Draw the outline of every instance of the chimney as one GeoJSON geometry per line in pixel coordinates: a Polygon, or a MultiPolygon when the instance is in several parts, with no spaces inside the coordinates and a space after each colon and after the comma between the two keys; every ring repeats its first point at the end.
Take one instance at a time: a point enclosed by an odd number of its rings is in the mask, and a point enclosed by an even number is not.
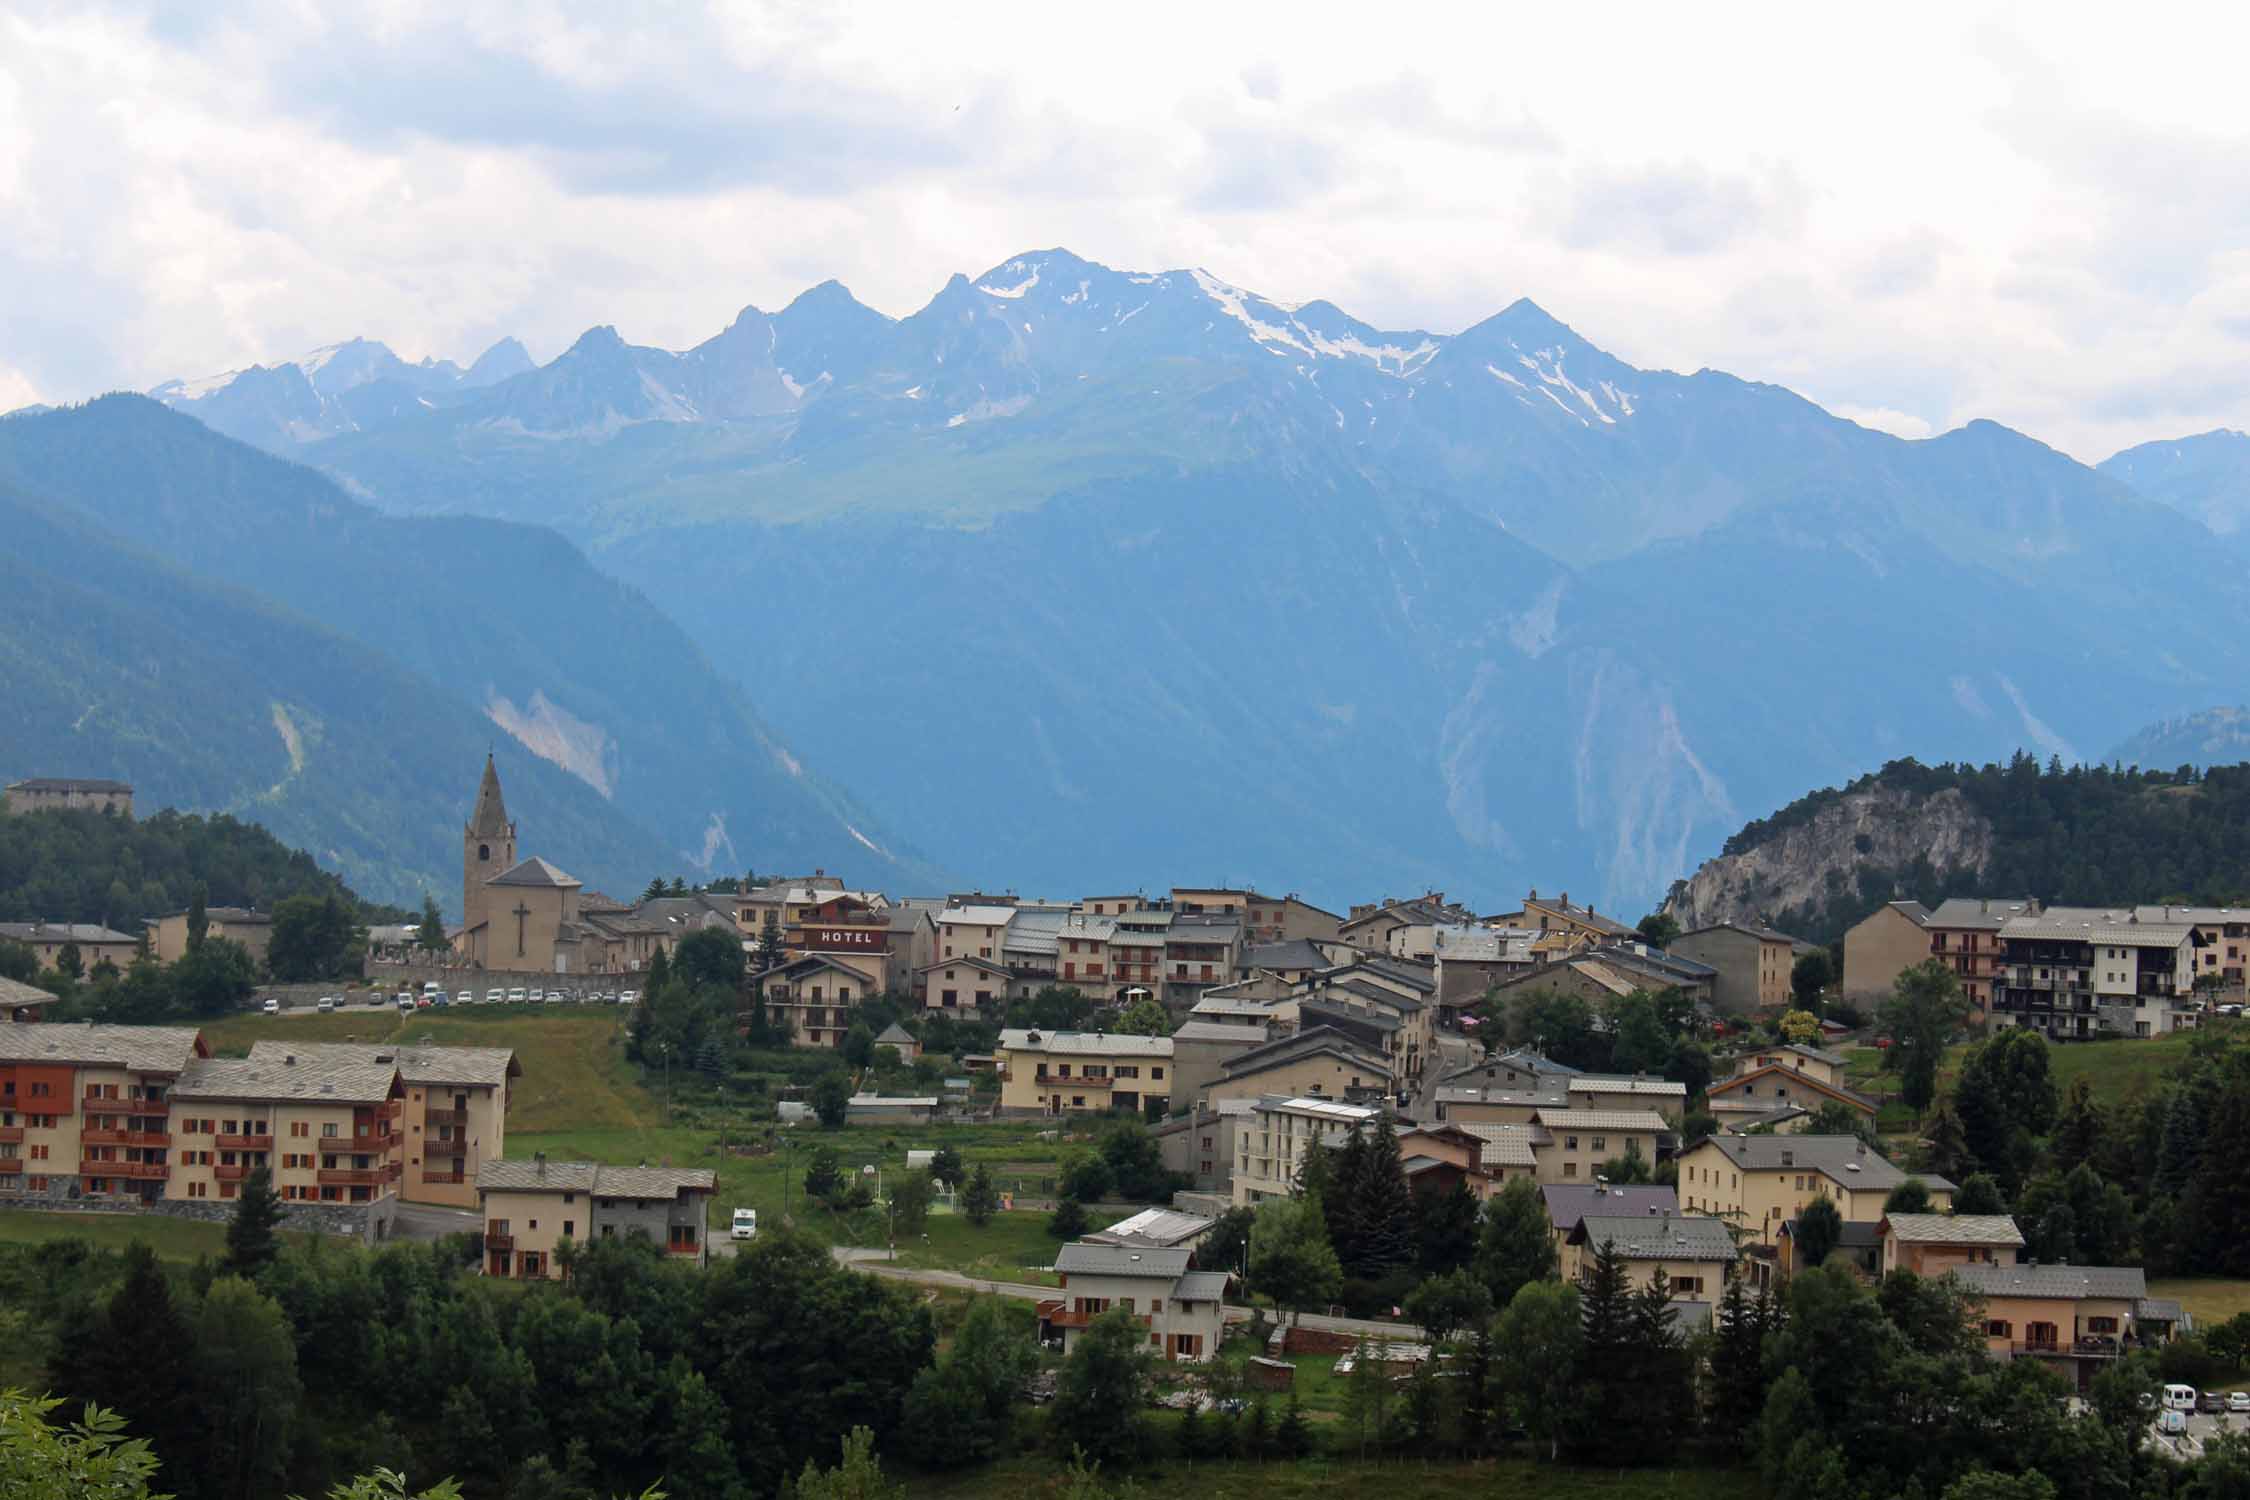
{"type": "Polygon", "coordinates": [[[284,1058],[285,1065],[294,1066],[297,1061],[295,1053],[287,1053],[284,1058]]]}
{"type": "Polygon", "coordinates": [[[1567,910],[1569,903],[1567,889],[1560,894],[1560,905],[1567,910]]]}
{"type": "Polygon", "coordinates": [[[544,1150],[539,1150],[534,1153],[536,1175],[543,1178],[545,1174],[546,1156],[544,1150]]]}

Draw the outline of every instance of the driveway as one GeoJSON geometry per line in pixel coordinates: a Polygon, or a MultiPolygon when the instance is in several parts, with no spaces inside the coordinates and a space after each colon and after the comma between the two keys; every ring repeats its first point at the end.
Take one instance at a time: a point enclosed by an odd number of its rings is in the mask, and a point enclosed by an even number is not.
{"type": "MultiPolygon", "coordinates": [[[[1049,1300],[1061,1295],[1059,1288],[1022,1283],[980,1280],[953,1271],[916,1269],[887,1264],[884,1249],[838,1248],[832,1252],[839,1263],[863,1272],[918,1284],[991,1294],[1034,1301],[1049,1300]]],[[[1297,1318],[1298,1326],[1319,1330],[1392,1339],[1422,1339],[1423,1333],[1417,1326],[1403,1323],[1333,1317],[1307,1313],[1297,1318]]],[[[1248,1322],[1253,1316],[1252,1308],[1229,1305],[1223,1311],[1228,1322],[1248,1322]]]]}
{"type": "Polygon", "coordinates": [[[424,1204],[400,1202],[393,1223],[392,1238],[431,1241],[448,1234],[477,1233],[484,1227],[481,1217],[476,1211],[424,1204]]]}

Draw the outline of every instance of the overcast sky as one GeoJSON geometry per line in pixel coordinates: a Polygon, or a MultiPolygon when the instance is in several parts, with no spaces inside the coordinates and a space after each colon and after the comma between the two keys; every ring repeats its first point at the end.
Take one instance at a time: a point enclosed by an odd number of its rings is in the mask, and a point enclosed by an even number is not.
{"type": "Polygon", "coordinates": [[[0,409],[274,360],[357,334],[464,362],[503,333],[549,359],[589,324],[613,323],[628,340],[679,348],[718,331],[745,302],[773,309],[828,276],[893,315],[1024,250],[1058,245],[1123,269],[1198,267],[1283,301],[1327,297],[1378,325],[1453,332],[1525,295],[1628,362],[1778,381],[1857,419],[1913,436],[1991,416],[2092,461],[2132,441],[2250,423],[2250,111],[2242,106],[2240,8],[2159,11],[1802,6],[1277,5],[668,7],[604,4],[102,4],[0,0],[0,409]]]}

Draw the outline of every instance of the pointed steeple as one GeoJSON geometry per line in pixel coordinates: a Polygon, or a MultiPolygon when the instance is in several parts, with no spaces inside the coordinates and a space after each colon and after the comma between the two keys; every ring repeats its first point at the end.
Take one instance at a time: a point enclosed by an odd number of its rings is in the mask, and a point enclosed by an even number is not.
{"type": "Polygon", "coordinates": [[[501,838],[507,836],[509,825],[493,754],[489,753],[468,830],[471,835],[489,838],[501,838]]]}

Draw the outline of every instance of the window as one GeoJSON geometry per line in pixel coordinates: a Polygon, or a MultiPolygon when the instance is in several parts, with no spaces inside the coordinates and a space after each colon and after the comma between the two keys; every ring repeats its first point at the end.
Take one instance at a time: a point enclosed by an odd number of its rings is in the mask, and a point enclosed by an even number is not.
{"type": "Polygon", "coordinates": [[[1578,1174],[1577,1163],[1573,1162],[1565,1162],[1563,1172],[1564,1178],[1575,1178],[1578,1174]]]}
{"type": "Polygon", "coordinates": [[[322,1126],[322,1137],[327,1138],[334,1138],[339,1134],[338,1125],[334,1122],[325,1122],[322,1126]]]}
{"type": "Polygon", "coordinates": [[[1164,1068],[1160,1065],[1153,1065],[1151,1068],[1151,1076],[1152,1080],[1162,1080],[1164,1077],[1164,1068]]]}
{"type": "Polygon", "coordinates": [[[1597,1136],[1592,1138],[1591,1149],[1597,1152],[1606,1151],[1606,1137],[1597,1136]]]}
{"type": "Polygon", "coordinates": [[[527,1221],[529,1230],[536,1231],[538,1228],[538,1222],[535,1218],[527,1221]]]}
{"type": "Polygon", "coordinates": [[[1566,1149],[1573,1151],[1578,1150],[1580,1146],[1579,1137],[1572,1135],[1566,1137],[1566,1149]]]}
{"type": "Polygon", "coordinates": [[[291,1121],[289,1127],[289,1136],[301,1138],[309,1135],[309,1123],[302,1121],[291,1121]]]}
{"type": "Polygon", "coordinates": [[[571,1238],[575,1236],[575,1220],[564,1220],[562,1227],[562,1232],[565,1238],[571,1238]]]}

